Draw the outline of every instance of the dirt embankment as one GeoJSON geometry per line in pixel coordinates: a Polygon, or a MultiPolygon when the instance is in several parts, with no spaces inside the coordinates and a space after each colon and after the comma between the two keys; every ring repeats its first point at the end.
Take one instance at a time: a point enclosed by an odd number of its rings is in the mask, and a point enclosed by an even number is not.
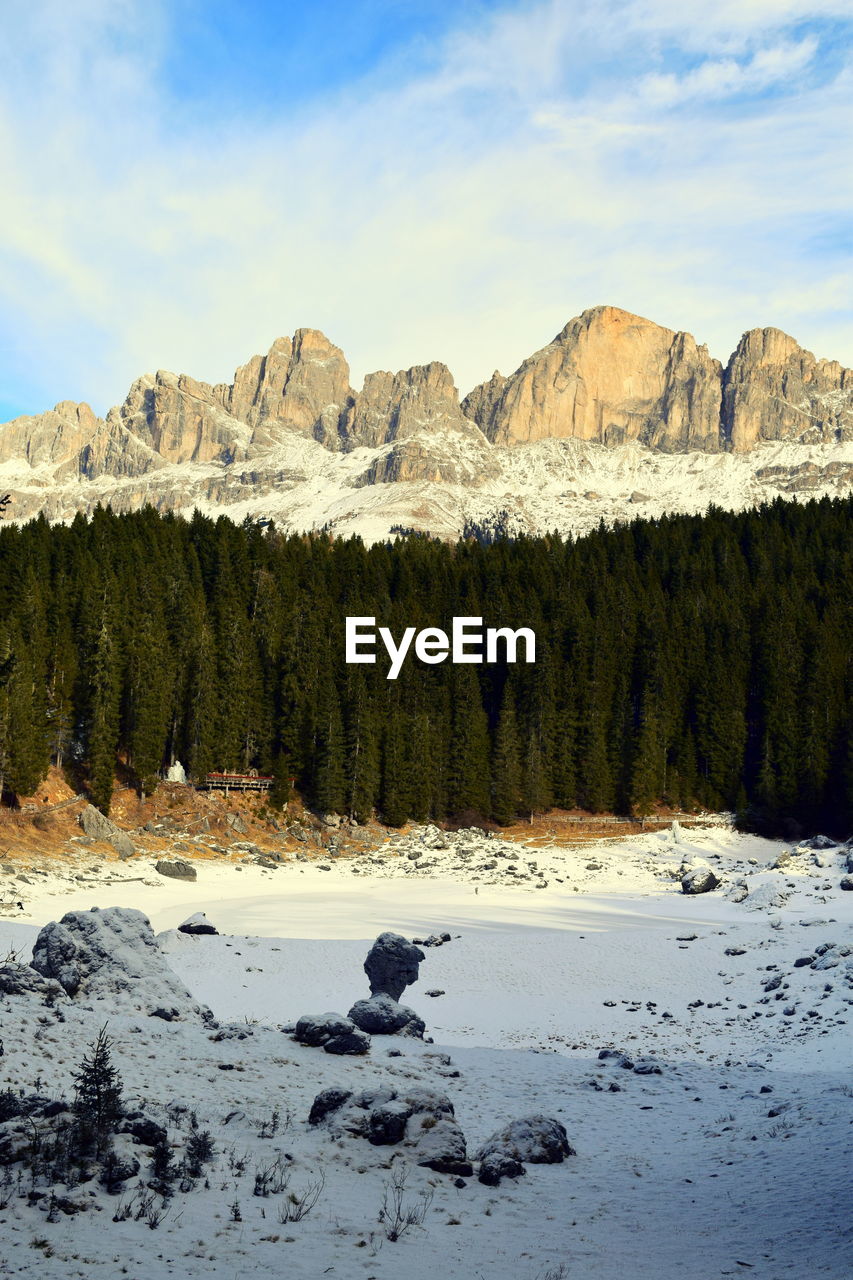
{"type": "MultiPolygon", "coordinates": [[[[196,790],[193,786],[163,782],[149,798],[141,799],[133,789],[117,784],[109,817],[131,837],[137,856],[250,859],[267,858],[276,861],[301,856],[356,855],[376,848],[396,832],[377,822],[355,824],[343,819],[324,820],[306,810],[297,796],[284,812],[271,809],[264,794],[196,790]]],[[[85,795],[77,794],[61,772],[53,768],[34,796],[23,799],[19,810],[0,809],[0,864],[22,866],[57,860],[78,861],[84,854],[114,861],[119,856],[110,844],[84,834],[79,819],[88,802],[85,795]]],[[[677,819],[689,824],[691,816],[661,811],[641,824],[613,816],[556,810],[501,829],[501,838],[536,844],[576,844],[661,828],[677,819]]]]}

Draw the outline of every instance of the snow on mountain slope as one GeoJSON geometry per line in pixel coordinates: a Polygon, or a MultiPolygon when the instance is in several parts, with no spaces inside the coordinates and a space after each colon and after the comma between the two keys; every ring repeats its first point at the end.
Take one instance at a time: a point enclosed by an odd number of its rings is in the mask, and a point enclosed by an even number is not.
{"type": "Polygon", "coordinates": [[[233,384],[210,385],[162,370],[135,380],[124,402],[99,419],[88,405],[62,401],[53,411],[0,424],[0,482],[12,494],[11,517],[66,520],[101,503],[123,512],[151,504],[159,509],[270,518],[293,532],[324,528],[374,541],[403,526],[455,539],[468,519],[488,522],[506,510],[512,527],[530,532],[582,533],[600,523],[668,512],[702,512],[711,504],[737,509],[776,497],[837,495],[853,489],[853,371],[815,357],[778,329],[750,330],[725,368],[688,334],[675,332],[609,305],[586,311],[506,379],[498,373],[460,402],[450,371],[437,361],[397,372],[372,372],[356,392],[343,353],[317,330],[300,330],[236,370],[233,384]]]}
{"type": "MultiPolygon", "coordinates": [[[[0,484],[15,491],[14,515],[19,519],[43,509],[49,518],[68,519],[75,510],[91,511],[98,502],[121,512],[147,504],[191,514],[193,509],[242,521],[245,517],[273,519],[283,529],[297,532],[327,528],[339,536],[361,535],[368,543],[389,537],[395,528],[413,528],[445,538],[459,537],[466,521],[485,522],[507,511],[514,530],[580,535],[599,525],[671,513],[703,513],[712,505],[739,511],[779,497],[798,500],[847,494],[853,489],[853,441],[821,446],[769,441],[746,453],[700,453],[664,454],[635,443],[612,447],[578,440],[545,440],[513,447],[489,446],[493,474],[479,478],[475,458],[458,449],[455,457],[466,481],[420,480],[367,484],[368,473],[391,446],[334,454],[315,441],[293,435],[248,471],[246,462],[166,464],[145,477],[105,477],[55,486],[48,471],[23,474],[7,461],[0,470],[0,484]]],[[[457,442],[447,439],[445,446],[450,453],[457,442]]]]}

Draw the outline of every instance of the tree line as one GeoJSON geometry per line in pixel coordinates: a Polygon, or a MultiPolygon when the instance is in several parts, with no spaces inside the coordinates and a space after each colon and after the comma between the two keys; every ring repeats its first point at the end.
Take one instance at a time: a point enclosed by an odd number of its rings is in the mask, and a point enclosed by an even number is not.
{"type": "Polygon", "coordinates": [[[551,807],[643,813],[656,804],[735,810],[756,829],[787,834],[818,828],[847,836],[853,826],[853,498],[797,504],[779,501],[755,511],[646,519],[567,542],[559,537],[469,537],[453,545],[415,534],[366,548],[360,540],[284,534],[268,522],[161,515],[151,508],[122,516],[105,509],[56,527],[42,518],[0,530],[0,784],[7,803],[34,791],[52,762],[82,775],[96,805],[107,812],[118,761],[145,793],[175,758],[198,780],[209,771],[258,769],[276,776],[274,801],[284,801],[290,777],[310,806],[363,820],[375,813],[389,824],[475,813],[502,822],[551,807]],[[373,616],[397,636],[408,626],[450,628],[454,615],[482,616],[484,627],[533,627],[537,638],[536,664],[426,665],[411,656],[394,682],[386,679],[386,665],[344,664],[345,616],[373,616]]]}

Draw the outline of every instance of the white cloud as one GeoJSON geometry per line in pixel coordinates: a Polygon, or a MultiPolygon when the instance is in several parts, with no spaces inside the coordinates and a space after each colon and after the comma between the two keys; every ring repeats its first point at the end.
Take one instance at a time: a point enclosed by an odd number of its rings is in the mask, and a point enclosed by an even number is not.
{"type": "Polygon", "coordinates": [[[530,5],[449,37],[432,71],[391,88],[380,76],[323,105],[276,120],[193,121],[158,89],[158,61],[168,39],[167,13],[162,6],[80,0],[78,31],[60,0],[12,1],[19,36],[15,65],[0,66],[0,162],[6,175],[0,217],[0,304],[32,351],[30,379],[48,398],[89,397],[102,409],[121,395],[132,377],[159,364],[218,380],[278,334],[304,324],[323,328],[344,347],[357,372],[444,358],[464,390],[499,364],[506,372],[584,307],[610,301],[694,332],[724,358],[746,326],[776,322],[808,344],[853,363],[853,332],[835,316],[846,303],[838,259],[808,249],[808,236],[846,215],[853,197],[850,169],[844,162],[851,124],[850,71],[810,77],[821,56],[816,34],[785,35],[786,21],[840,14],[841,5],[746,1],[703,12],[668,0],[530,5]],[[772,87],[777,91],[744,113],[731,103],[772,87]],[[679,42],[682,56],[663,49],[662,38],[679,42]]]}
{"type": "Polygon", "coordinates": [[[757,50],[750,58],[742,62],[732,58],[708,59],[685,74],[659,73],[645,76],[638,85],[638,94],[651,104],[669,107],[696,100],[714,100],[730,96],[760,93],[774,86],[783,86],[789,79],[803,71],[813,60],[818,48],[818,41],[812,36],[795,43],[787,42],[757,50]]]}

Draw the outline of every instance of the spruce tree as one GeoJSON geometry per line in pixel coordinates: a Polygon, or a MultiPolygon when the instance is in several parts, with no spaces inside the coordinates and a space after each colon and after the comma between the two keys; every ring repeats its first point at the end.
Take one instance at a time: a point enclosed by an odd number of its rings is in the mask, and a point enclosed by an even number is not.
{"type": "Polygon", "coordinates": [[[99,1157],[108,1149],[112,1133],[122,1114],[121,1100],[123,1085],[118,1071],[112,1061],[112,1044],[104,1025],[76,1071],[71,1074],[76,1088],[73,1108],[78,1149],[82,1155],[93,1153],[99,1157]]]}
{"type": "Polygon", "coordinates": [[[508,684],[499,718],[496,731],[491,774],[492,788],[491,814],[500,825],[507,825],[517,816],[522,802],[522,772],[518,729],[513,699],[508,684]]]}

